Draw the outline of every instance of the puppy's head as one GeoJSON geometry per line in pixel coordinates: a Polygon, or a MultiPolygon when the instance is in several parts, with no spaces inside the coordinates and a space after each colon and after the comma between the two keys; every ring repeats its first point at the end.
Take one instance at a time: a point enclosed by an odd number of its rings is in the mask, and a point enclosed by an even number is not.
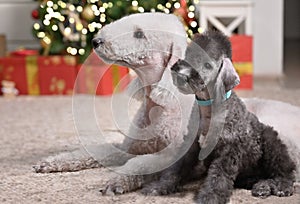
{"type": "Polygon", "coordinates": [[[239,82],[239,77],[234,68],[231,61],[231,45],[227,37],[221,33],[216,31],[210,31],[195,36],[186,51],[185,60],[180,60],[171,68],[172,72],[173,82],[183,94],[191,94],[208,89],[210,91],[218,89],[224,92],[234,88],[239,82]]]}
{"type": "Polygon", "coordinates": [[[179,59],[183,59],[186,48],[187,47],[186,34],[183,26],[176,16],[170,14],[156,13],[143,13],[141,14],[134,14],[123,18],[103,27],[99,32],[92,42],[94,49],[100,58],[101,58],[107,63],[111,63],[123,65],[135,70],[142,80],[147,80],[151,82],[155,82],[159,81],[165,68],[170,67],[179,59]]]}

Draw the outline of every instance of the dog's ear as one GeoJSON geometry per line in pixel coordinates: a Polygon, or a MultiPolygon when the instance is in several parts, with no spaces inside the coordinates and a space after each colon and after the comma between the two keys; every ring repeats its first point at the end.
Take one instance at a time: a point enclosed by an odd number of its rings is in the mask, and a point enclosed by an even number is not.
{"type": "Polygon", "coordinates": [[[222,62],[222,66],[220,69],[217,79],[216,83],[219,87],[221,84],[224,88],[225,93],[226,92],[232,89],[240,83],[240,79],[230,59],[228,58],[224,58],[222,62]]]}
{"type": "Polygon", "coordinates": [[[175,49],[174,46],[174,45],[175,44],[171,43],[170,48],[166,54],[166,56],[164,58],[164,67],[167,68],[171,68],[173,65],[174,64],[176,63],[179,58],[180,57],[176,56],[176,53],[174,49],[175,49]]]}
{"type": "Polygon", "coordinates": [[[177,37],[176,41],[171,43],[169,47],[169,49],[166,54],[164,58],[164,67],[166,68],[170,68],[180,59],[184,59],[185,52],[187,47],[187,43],[180,39],[180,35],[179,37],[177,37]]]}

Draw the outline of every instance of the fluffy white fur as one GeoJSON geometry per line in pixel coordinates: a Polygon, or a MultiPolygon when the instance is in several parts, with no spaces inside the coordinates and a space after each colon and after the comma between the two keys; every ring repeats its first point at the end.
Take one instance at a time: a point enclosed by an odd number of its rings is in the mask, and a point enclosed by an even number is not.
{"type": "MultiPolygon", "coordinates": [[[[147,130],[133,126],[129,131],[130,138],[147,139],[151,136],[159,139],[155,141],[177,148],[182,145],[184,135],[190,134],[191,138],[196,136],[198,125],[198,114],[194,114],[193,124],[189,124],[189,121],[194,103],[194,97],[181,94],[173,84],[171,74],[169,68],[179,59],[183,59],[187,43],[185,30],[176,16],[159,13],[145,13],[139,14],[131,15],[104,27],[96,37],[102,39],[104,43],[94,50],[102,59],[108,63],[116,63],[127,66],[135,71],[139,78],[134,80],[130,85],[128,89],[128,94],[143,102],[135,118],[135,122],[137,125],[140,121],[144,121],[147,114],[147,97],[156,104],[151,109],[149,113],[151,124],[147,126],[147,130]],[[134,33],[138,30],[143,32],[144,38],[140,39],[134,37],[134,33]]],[[[171,147],[163,150],[161,159],[157,159],[158,155],[153,155],[153,160],[150,155],[139,156],[132,159],[123,166],[123,169],[129,170],[141,173],[149,173],[141,169],[151,169],[155,166],[160,170],[166,168],[178,158],[166,159],[167,155],[172,152],[171,147]],[[159,163],[165,160],[165,166],[159,163]]],[[[125,147],[132,148],[136,142],[129,138],[124,141],[125,147]]],[[[158,152],[163,149],[154,147],[152,153],[158,152]]],[[[143,154],[139,149],[136,154],[143,154]]]]}

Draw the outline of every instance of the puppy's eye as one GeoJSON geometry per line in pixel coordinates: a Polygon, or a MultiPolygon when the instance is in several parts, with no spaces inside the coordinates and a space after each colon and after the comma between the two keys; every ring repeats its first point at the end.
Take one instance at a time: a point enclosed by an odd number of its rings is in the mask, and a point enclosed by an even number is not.
{"type": "Polygon", "coordinates": [[[212,68],[211,64],[206,62],[204,65],[205,68],[208,69],[212,69],[212,68]]]}
{"type": "Polygon", "coordinates": [[[144,31],[143,33],[142,29],[137,29],[134,33],[134,38],[140,39],[145,38],[144,31]]]}

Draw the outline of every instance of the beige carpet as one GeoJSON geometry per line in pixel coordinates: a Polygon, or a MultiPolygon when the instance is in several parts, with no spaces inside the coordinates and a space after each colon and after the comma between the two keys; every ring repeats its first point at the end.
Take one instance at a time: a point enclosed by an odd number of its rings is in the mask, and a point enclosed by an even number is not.
{"type": "MultiPolygon", "coordinates": [[[[77,138],[72,116],[72,97],[66,97],[57,96],[49,97],[30,97],[22,96],[12,100],[8,100],[0,98],[0,169],[0,203],[144,203],[154,203],[161,204],[180,203],[184,204],[193,202],[193,192],[188,192],[178,193],[170,196],[154,197],[146,197],[137,192],[130,193],[125,195],[112,197],[108,196],[102,196],[98,191],[102,184],[114,174],[105,169],[94,169],[71,173],[37,174],[33,172],[32,165],[42,158],[63,151],[69,151],[79,146],[79,139],[77,138]]],[[[258,97],[282,100],[300,106],[300,89],[285,89],[281,87],[281,83],[277,81],[267,81],[261,80],[256,82],[256,86],[254,91],[237,91],[242,97],[258,97]]],[[[251,196],[250,191],[242,190],[235,190],[230,203],[243,203],[252,204],[257,203],[296,204],[300,203],[300,194],[296,194],[290,197],[284,198],[280,198],[272,196],[266,199],[255,198],[251,196]]],[[[106,119],[106,112],[109,106],[109,102],[110,98],[104,97],[97,97],[96,102],[100,114],[99,116],[101,124],[110,124],[106,119]]]]}

